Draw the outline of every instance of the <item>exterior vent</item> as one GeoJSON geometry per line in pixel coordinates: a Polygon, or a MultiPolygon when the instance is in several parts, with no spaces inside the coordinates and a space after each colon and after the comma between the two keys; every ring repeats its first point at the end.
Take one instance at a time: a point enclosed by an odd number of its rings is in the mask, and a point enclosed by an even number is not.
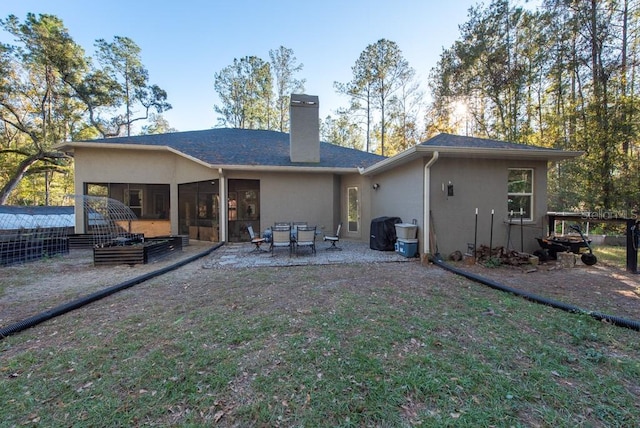
{"type": "Polygon", "coordinates": [[[292,94],[290,106],[290,156],[291,162],[316,163],[320,162],[319,120],[319,103],[318,96],[313,96],[301,94],[292,94]]]}

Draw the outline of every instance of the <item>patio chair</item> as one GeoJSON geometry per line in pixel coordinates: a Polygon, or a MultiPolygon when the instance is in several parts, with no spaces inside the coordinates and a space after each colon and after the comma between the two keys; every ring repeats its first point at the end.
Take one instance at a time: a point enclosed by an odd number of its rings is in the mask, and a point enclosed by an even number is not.
{"type": "Polygon", "coordinates": [[[326,235],[324,236],[323,241],[327,241],[331,242],[331,246],[325,249],[327,250],[342,250],[342,248],[336,246],[336,243],[339,242],[339,237],[342,225],[342,223],[339,223],[336,232],[334,236],[326,235]]]}
{"type": "Polygon", "coordinates": [[[291,256],[292,249],[291,230],[290,226],[285,227],[279,226],[281,227],[274,227],[272,230],[272,234],[270,246],[270,251],[273,257],[273,252],[275,248],[283,248],[288,247],[291,256]]]}
{"type": "Polygon", "coordinates": [[[294,222],[293,221],[292,226],[293,229],[297,229],[299,227],[306,227],[308,226],[307,222],[294,222]]]}
{"type": "Polygon", "coordinates": [[[294,244],[295,248],[296,255],[297,255],[299,247],[308,247],[311,249],[311,253],[315,255],[316,253],[315,243],[316,227],[303,226],[298,226],[296,239],[294,244]]]}
{"type": "Polygon", "coordinates": [[[308,226],[307,222],[292,222],[291,233],[292,237],[294,241],[297,239],[297,231],[299,227],[304,227],[308,226]]]}
{"type": "Polygon", "coordinates": [[[267,240],[264,238],[258,237],[255,233],[252,226],[251,225],[247,225],[247,229],[251,239],[251,243],[255,245],[255,248],[250,252],[268,252],[260,247],[267,240]]]}

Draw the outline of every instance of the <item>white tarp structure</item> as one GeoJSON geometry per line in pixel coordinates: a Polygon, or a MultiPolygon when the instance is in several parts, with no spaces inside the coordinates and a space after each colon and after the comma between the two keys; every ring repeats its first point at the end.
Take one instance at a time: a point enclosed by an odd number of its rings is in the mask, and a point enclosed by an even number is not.
{"type": "Polygon", "coordinates": [[[0,206],[0,266],[40,259],[47,256],[68,253],[68,234],[73,231],[74,223],[74,207],[36,207],[0,206]]]}
{"type": "Polygon", "coordinates": [[[68,227],[74,228],[74,207],[26,207],[0,206],[0,230],[32,229],[41,228],[68,227]]]}
{"type": "Polygon", "coordinates": [[[110,198],[80,195],[75,197],[77,207],[52,207],[0,206],[0,266],[40,259],[47,256],[68,253],[69,249],[68,236],[73,233],[75,226],[75,208],[82,207],[88,231],[92,238],[94,247],[117,242],[128,242],[139,237],[130,233],[130,222],[137,219],[132,210],[121,202],[110,198]]]}

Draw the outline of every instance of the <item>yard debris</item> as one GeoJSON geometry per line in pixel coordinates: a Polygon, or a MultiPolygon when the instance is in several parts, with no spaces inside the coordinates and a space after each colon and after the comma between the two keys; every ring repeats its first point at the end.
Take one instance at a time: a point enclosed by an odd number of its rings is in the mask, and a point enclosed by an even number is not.
{"type": "Polygon", "coordinates": [[[463,255],[461,251],[457,250],[453,252],[452,252],[449,257],[451,261],[460,261],[463,259],[463,255]]]}
{"type": "Polygon", "coordinates": [[[489,316],[495,316],[497,315],[495,311],[491,308],[487,308],[487,310],[483,312],[482,311],[482,315],[489,316]]]}
{"type": "Polygon", "coordinates": [[[504,247],[500,246],[490,249],[487,245],[482,245],[475,251],[476,257],[476,261],[481,264],[490,264],[495,265],[504,264],[514,266],[518,266],[531,263],[532,254],[511,250],[505,251],[504,247]]]}

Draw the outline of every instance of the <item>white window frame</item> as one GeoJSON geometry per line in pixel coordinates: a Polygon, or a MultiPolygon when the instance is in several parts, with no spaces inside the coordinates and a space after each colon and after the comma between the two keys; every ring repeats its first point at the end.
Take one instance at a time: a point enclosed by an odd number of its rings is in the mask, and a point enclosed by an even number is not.
{"type": "Polygon", "coordinates": [[[360,191],[358,186],[348,186],[346,194],[347,212],[347,233],[356,234],[360,233],[360,212],[361,208],[360,203],[360,191]],[[354,211],[351,208],[350,200],[351,192],[355,192],[356,197],[354,211]],[[355,219],[351,217],[351,214],[355,215],[355,219]]]}
{"type": "Polygon", "coordinates": [[[509,203],[512,197],[529,198],[529,205],[530,209],[529,212],[525,212],[524,221],[533,221],[534,207],[535,183],[535,172],[534,168],[529,168],[523,167],[519,168],[513,167],[515,168],[508,168],[507,186],[508,194],[507,208],[508,208],[510,217],[514,219],[520,220],[520,214],[519,210],[513,210],[509,203]],[[529,171],[531,180],[531,192],[509,192],[509,178],[511,171],[529,171]]]}

